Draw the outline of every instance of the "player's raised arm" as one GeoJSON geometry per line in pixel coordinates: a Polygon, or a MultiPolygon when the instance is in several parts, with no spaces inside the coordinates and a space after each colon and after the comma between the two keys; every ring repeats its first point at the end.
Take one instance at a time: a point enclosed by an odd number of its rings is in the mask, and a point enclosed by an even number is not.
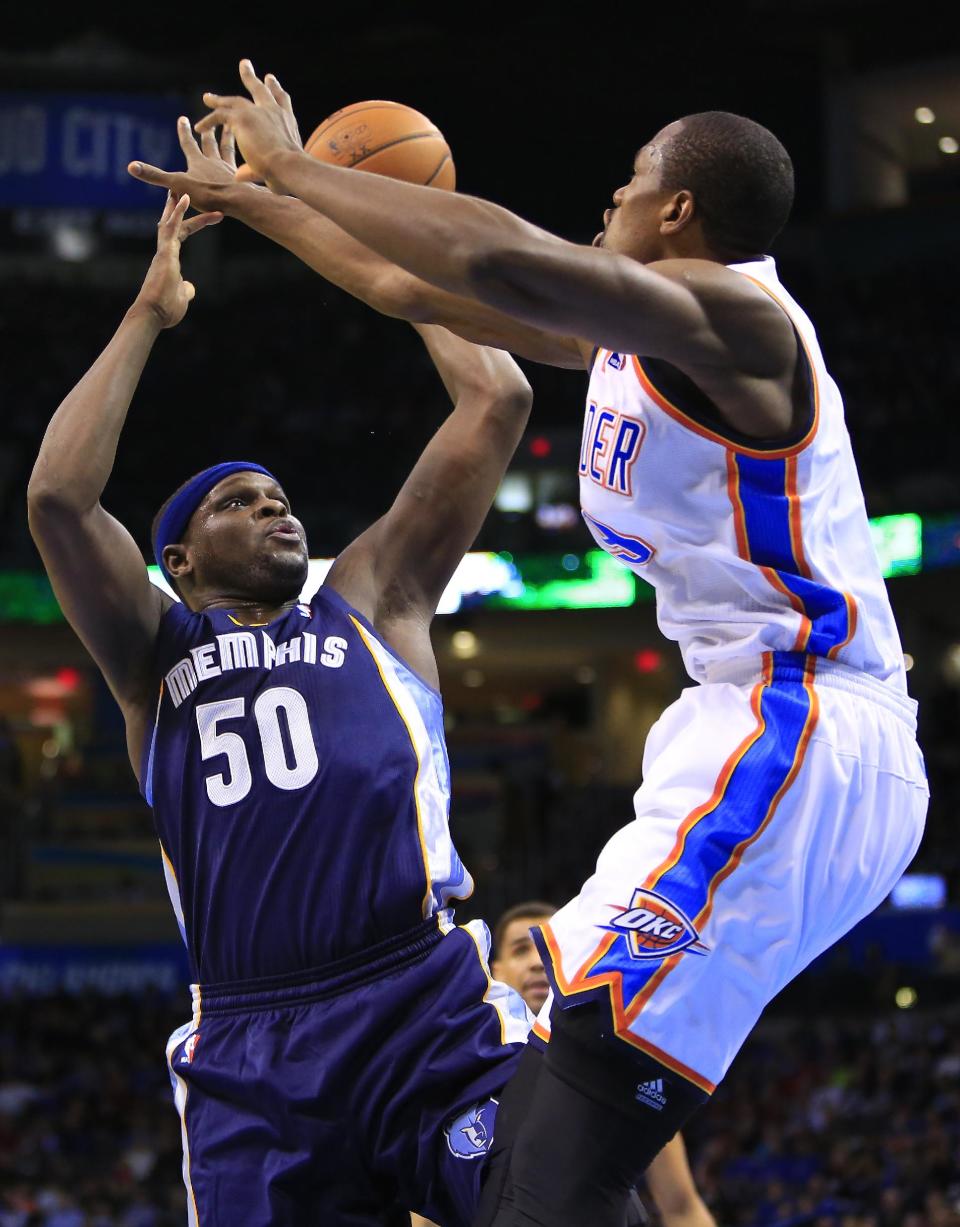
{"type": "MultiPolygon", "coordinates": [[[[241,62],[241,78],[253,99],[206,94],[203,100],[213,109],[196,127],[202,134],[223,123],[233,131],[247,161],[278,190],[289,191],[392,262],[452,294],[478,300],[530,326],[566,336],[577,336],[611,349],[667,359],[685,369],[742,360],[760,378],[779,368],[792,336],[763,292],[721,267],[709,268],[703,260],[677,260],[654,268],[610,251],[568,243],[492,203],[317,162],[291,140],[283,108],[247,60],[241,62]],[[769,330],[772,351],[768,356],[763,339],[769,330]]],[[[677,216],[664,218],[664,224],[682,227],[694,208],[690,194],[678,193],[677,216]]]]}
{"type": "Polygon", "coordinates": [[[100,499],[113,467],[118,442],[134,392],[159,332],[180,323],[193,297],[195,288],[181,277],[179,251],[184,238],[220,218],[210,213],[185,220],[189,197],[170,197],[159,222],[157,250],[140,292],[105,350],[59,407],[47,428],[28,487],[29,524],[58,600],[68,620],[94,658],[125,712],[141,700],[141,689],[160,618],[168,600],[149,582],[142,555],[128,531],[101,506],[100,499]]]}
{"type": "Polygon", "coordinates": [[[431,439],[388,512],[342,554],[326,580],[372,621],[415,667],[432,681],[437,676],[427,631],[445,587],[482,526],[529,417],[532,395],[527,381],[510,356],[500,350],[476,346],[437,326],[417,326],[454,404],[454,410],[431,439]]]}
{"type": "MultiPolygon", "coordinates": [[[[475,299],[452,294],[415,275],[362,244],[329,219],[294,196],[281,195],[237,180],[232,132],[225,128],[218,143],[212,130],[205,131],[198,143],[186,119],[181,117],[176,130],[187,165],[185,172],[169,172],[137,162],[130,165],[137,177],[180,194],[189,194],[196,208],[216,210],[238,220],[290,251],[323,277],[381,313],[413,322],[441,324],[469,341],[504,348],[546,365],[583,369],[589,356],[590,344],[523,323],[475,299]]],[[[275,79],[266,78],[281,105],[288,133],[299,148],[299,133],[288,96],[275,79]]]]}

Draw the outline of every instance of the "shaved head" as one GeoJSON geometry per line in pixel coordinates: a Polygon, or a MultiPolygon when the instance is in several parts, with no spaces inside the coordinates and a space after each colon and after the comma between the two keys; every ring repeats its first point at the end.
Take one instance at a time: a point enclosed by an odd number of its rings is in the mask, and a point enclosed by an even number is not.
{"type": "Polygon", "coordinates": [[[793,164],[785,148],[769,130],[748,118],[725,112],[706,112],[690,115],[667,126],[650,142],[651,160],[660,166],[660,186],[667,191],[688,190],[692,195],[708,241],[718,249],[735,255],[752,256],[766,252],[789,217],[794,197],[793,164]]]}

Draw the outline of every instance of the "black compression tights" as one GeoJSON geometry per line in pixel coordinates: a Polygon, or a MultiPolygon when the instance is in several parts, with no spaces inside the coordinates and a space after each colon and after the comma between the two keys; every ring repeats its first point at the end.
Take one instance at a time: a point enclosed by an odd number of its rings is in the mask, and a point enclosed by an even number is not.
{"type": "Polygon", "coordinates": [[[592,1006],[564,1012],[577,1019],[573,1028],[555,1021],[553,1037],[545,1056],[531,1048],[523,1055],[517,1073],[502,1095],[487,1177],[474,1227],[625,1227],[631,1192],[653,1158],[707,1096],[651,1058],[620,1050],[623,1041],[591,1040],[592,1006]],[[657,1108],[649,1105],[649,1096],[637,1097],[640,1086],[659,1081],[664,1102],[657,1108]]]}

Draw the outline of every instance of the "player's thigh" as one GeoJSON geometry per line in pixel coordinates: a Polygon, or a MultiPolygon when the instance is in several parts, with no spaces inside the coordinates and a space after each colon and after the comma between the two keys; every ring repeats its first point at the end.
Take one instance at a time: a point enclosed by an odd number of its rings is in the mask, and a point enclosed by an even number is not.
{"type": "Polygon", "coordinates": [[[818,692],[806,678],[774,677],[770,684],[752,689],[713,684],[685,693],[653,731],[644,784],[636,795],[637,818],[611,839],[579,896],[545,925],[543,944],[560,1009],[605,992],[615,1033],[711,1092],[766,1004],[816,952],[830,944],[883,898],[917,845],[925,796],[914,739],[903,719],[872,700],[826,685],[818,692]],[[899,775],[909,804],[896,803],[899,775]]]}
{"type": "Polygon", "coordinates": [[[200,1032],[194,1027],[172,1036],[167,1055],[181,1122],[184,1154],[183,1172],[191,1224],[230,1223],[242,1227],[269,1223],[274,1227],[313,1227],[319,1221],[334,1227],[382,1227],[385,1201],[372,1185],[348,1128],[335,1120],[324,1131],[323,1087],[308,1087],[284,1055],[310,1021],[308,1008],[204,1018],[200,1032]],[[306,1101],[314,1102],[313,1113],[303,1112],[306,1101]]]}

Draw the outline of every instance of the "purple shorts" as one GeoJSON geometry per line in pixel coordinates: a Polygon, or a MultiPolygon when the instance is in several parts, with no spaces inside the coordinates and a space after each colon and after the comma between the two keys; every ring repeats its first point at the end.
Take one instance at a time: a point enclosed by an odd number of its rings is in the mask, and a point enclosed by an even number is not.
{"type": "Polygon", "coordinates": [[[448,1227],[467,1227],[475,1210],[493,1131],[497,1094],[513,1073],[521,1050],[526,1013],[516,993],[492,1003],[501,985],[492,986],[480,948],[468,930],[458,928],[441,935],[434,921],[330,968],[296,976],[194,988],[195,1018],[172,1035],[166,1051],[183,1128],[184,1168],[190,1223],[205,1227],[294,1227],[380,1227],[389,1206],[400,1204],[448,1227]]]}

